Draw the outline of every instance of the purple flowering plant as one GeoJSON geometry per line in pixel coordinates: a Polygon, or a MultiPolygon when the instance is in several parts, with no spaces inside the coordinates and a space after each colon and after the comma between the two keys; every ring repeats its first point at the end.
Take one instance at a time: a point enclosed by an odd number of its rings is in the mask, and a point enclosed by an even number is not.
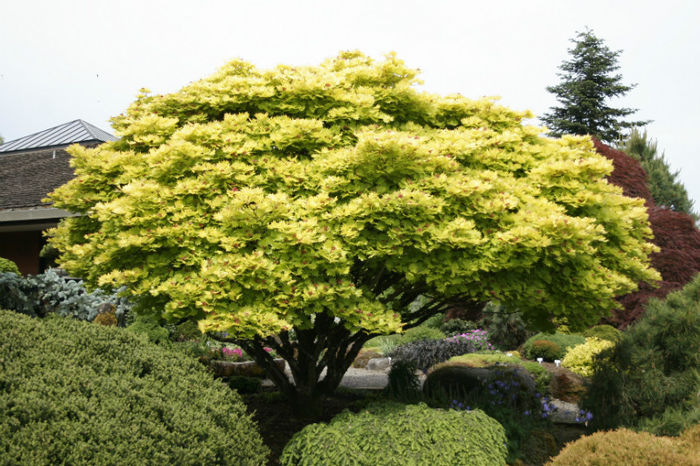
{"type": "Polygon", "coordinates": [[[480,329],[476,329],[461,334],[446,338],[445,340],[449,342],[462,343],[469,342],[473,348],[471,352],[482,351],[488,351],[496,349],[488,340],[488,334],[486,330],[480,329]]]}

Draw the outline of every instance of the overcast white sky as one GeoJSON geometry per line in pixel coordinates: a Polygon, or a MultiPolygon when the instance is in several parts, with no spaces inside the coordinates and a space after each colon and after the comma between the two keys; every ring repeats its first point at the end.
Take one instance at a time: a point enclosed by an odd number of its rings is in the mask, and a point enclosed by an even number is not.
{"type": "Polygon", "coordinates": [[[638,83],[637,87],[614,105],[638,108],[635,119],[653,119],[648,129],[695,200],[700,205],[700,165],[697,152],[700,139],[700,26],[700,1],[519,1],[374,1],[180,0],[83,0],[23,1],[4,2],[0,10],[0,134],[8,141],[79,118],[112,132],[108,119],[124,111],[142,86],[156,93],[174,91],[191,81],[207,76],[231,58],[240,57],[264,69],[279,64],[316,64],[341,50],[358,49],[377,58],[393,50],[411,67],[421,68],[426,90],[443,94],[460,93],[468,97],[501,95],[503,104],[518,109],[529,109],[540,115],[556,102],[544,87],[558,83],[557,68],[567,56],[574,34],[588,26],[614,50],[623,49],[619,62],[625,83],[638,83]]]}

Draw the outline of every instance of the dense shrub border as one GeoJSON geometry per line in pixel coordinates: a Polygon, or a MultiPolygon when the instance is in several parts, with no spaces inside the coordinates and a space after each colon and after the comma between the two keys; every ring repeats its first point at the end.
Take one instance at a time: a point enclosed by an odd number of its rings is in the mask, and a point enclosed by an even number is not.
{"type": "Polygon", "coordinates": [[[107,327],[55,316],[37,319],[9,311],[0,311],[0,458],[10,464],[227,464],[244,465],[265,464],[268,451],[237,394],[212,378],[198,362],[173,348],[162,348],[121,328],[107,327]]]}

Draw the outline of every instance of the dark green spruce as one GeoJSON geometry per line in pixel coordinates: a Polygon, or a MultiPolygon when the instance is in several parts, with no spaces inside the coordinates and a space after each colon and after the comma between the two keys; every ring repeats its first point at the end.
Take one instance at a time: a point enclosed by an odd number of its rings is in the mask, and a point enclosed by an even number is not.
{"type": "Polygon", "coordinates": [[[613,108],[608,102],[611,98],[624,96],[637,85],[623,85],[621,74],[615,73],[620,67],[617,60],[622,50],[614,51],[607,47],[602,39],[595,36],[590,29],[582,32],[578,32],[573,40],[574,47],[568,50],[571,59],[563,62],[559,68],[561,72],[556,74],[562,79],[559,84],[547,87],[547,90],[555,95],[559,105],[550,108],[550,112],[541,116],[542,121],[550,130],[552,136],[560,136],[565,134],[592,135],[607,143],[616,143],[624,138],[624,130],[645,125],[650,121],[624,121],[625,117],[635,113],[638,109],[626,108],[613,108]]]}

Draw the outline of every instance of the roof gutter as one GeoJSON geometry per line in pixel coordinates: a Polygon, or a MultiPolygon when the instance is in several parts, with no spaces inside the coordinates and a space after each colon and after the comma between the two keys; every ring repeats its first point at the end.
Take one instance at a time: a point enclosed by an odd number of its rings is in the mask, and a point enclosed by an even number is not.
{"type": "Polygon", "coordinates": [[[58,220],[62,218],[80,216],[80,214],[72,213],[61,209],[50,207],[43,208],[25,209],[0,211],[0,225],[9,222],[27,222],[41,220],[58,220]]]}

